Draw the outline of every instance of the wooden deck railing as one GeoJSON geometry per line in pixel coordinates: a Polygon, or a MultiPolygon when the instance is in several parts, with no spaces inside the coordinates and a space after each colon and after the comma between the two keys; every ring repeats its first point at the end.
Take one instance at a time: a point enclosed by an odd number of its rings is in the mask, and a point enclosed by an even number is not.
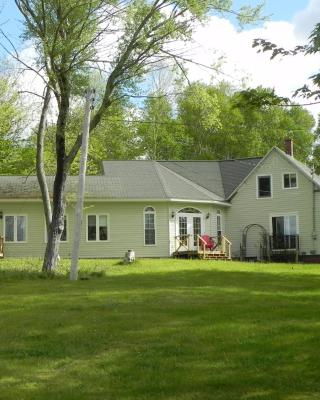
{"type": "Polygon", "coordinates": [[[4,251],[3,246],[4,240],[2,236],[0,236],[0,258],[3,258],[4,256],[4,251]]]}
{"type": "MultiPolygon", "coordinates": [[[[213,250],[217,252],[225,253],[227,258],[231,261],[231,248],[232,244],[228,239],[227,237],[222,235],[218,240],[219,242],[218,246],[213,250]]],[[[197,250],[198,254],[201,254],[203,258],[206,258],[206,254],[210,253],[210,250],[207,249],[206,242],[200,235],[197,235],[198,240],[197,241],[197,250]]]]}
{"type": "Polygon", "coordinates": [[[191,243],[191,235],[188,234],[186,235],[175,236],[175,242],[176,252],[183,251],[190,251],[191,249],[190,245],[191,243]]]}
{"type": "Polygon", "coordinates": [[[231,260],[231,248],[232,244],[231,241],[228,240],[227,237],[223,236],[222,235],[221,250],[224,254],[225,253],[228,259],[231,260]]]}

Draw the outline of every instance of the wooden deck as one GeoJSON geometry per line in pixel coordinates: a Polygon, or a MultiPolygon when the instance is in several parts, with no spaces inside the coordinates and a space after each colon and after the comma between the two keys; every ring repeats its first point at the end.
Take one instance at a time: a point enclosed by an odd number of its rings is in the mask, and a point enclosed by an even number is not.
{"type": "Polygon", "coordinates": [[[214,250],[210,250],[206,248],[206,244],[200,235],[197,235],[197,249],[195,250],[191,248],[191,244],[193,241],[193,237],[190,235],[186,235],[182,236],[175,236],[176,244],[176,248],[173,257],[178,258],[192,258],[218,260],[231,260],[231,243],[224,235],[220,239],[219,244],[214,250]]]}
{"type": "Polygon", "coordinates": [[[227,254],[217,251],[212,251],[212,252],[207,250],[205,255],[204,255],[196,250],[190,250],[188,251],[182,251],[174,252],[173,255],[174,258],[198,259],[205,259],[222,260],[226,260],[230,259],[225,255],[227,254]]]}

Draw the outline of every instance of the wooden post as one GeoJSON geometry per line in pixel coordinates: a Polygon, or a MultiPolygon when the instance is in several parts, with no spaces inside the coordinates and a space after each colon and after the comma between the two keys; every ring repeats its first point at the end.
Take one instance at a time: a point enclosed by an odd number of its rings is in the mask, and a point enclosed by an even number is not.
{"type": "Polygon", "coordinates": [[[78,262],[80,246],[81,225],[82,225],[83,208],[84,198],[86,169],[87,161],[88,147],[89,139],[90,117],[92,107],[93,97],[94,90],[87,90],[86,94],[85,113],[83,128],[82,139],[81,155],[79,177],[78,191],[78,195],[75,213],[74,234],[72,253],[71,267],[70,276],[70,280],[77,280],[78,276],[78,262]]]}

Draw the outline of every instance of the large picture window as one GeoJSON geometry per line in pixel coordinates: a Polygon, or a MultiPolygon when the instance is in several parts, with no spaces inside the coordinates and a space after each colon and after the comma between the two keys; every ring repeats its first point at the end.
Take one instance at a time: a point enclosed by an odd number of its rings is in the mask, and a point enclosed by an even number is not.
{"type": "Polygon", "coordinates": [[[18,215],[6,215],[4,219],[4,223],[5,241],[8,242],[26,242],[27,240],[27,218],[26,216],[18,215]]]}
{"type": "Polygon", "coordinates": [[[155,209],[152,207],[146,207],[144,211],[144,231],[145,245],[155,245],[155,209]]]}
{"type": "Polygon", "coordinates": [[[258,176],[257,179],[257,197],[260,198],[271,198],[272,196],[272,190],[271,177],[270,175],[267,175],[263,176],[258,176]]]}
{"type": "Polygon", "coordinates": [[[273,249],[295,249],[297,246],[297,215],[286,215],[282,216],[272,216],[272,229],[273,237],[272,235],[273,245],[273,249]]]}
{"type": "Polygon", "coordinates": [[[87,240],[90,241],[108,241],[108,215],[88,215],[87,218],[87,240]]]}

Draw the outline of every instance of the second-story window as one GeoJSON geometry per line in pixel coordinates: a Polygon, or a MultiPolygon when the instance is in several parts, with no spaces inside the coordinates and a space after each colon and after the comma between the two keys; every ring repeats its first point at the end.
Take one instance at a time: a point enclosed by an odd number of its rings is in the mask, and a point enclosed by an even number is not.
{"type": "Polygon", "coordinates": [[[283,187],[286,188],[297,188],[297,177],[296,173],[287,173],[283,175],[283,187]]]}
{"type": "Polygon", "coordinates": [[[271,176],[270,175],[267,175],[263,176],[258,176],[257,181],[258,188],[257,189],[257,197],[260,198],[271,198],[272,196],[271,180],[271,176]]]}

